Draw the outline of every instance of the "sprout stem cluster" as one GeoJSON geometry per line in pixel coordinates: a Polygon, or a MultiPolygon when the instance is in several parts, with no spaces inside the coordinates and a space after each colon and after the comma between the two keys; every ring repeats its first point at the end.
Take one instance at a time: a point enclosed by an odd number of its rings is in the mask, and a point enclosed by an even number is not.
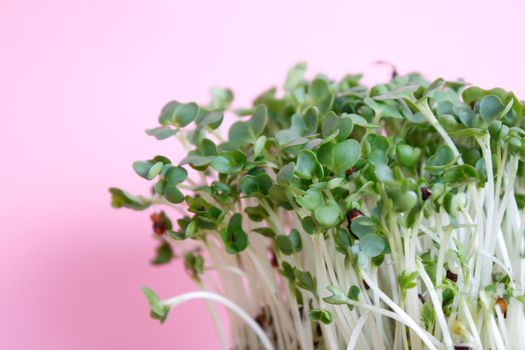
{"type": "Polygon", "coordinates": [[[227,89],[212,89],[212,99],[207,105],[171,101],[160,111],[159,125],[146,133],[160,140],[178,139],[188,153],[177,165],[163,155],[133,163],[134,172],[152,183],[151,196],[139,196],[111,187],[112,206],[151,211],[152,228],[159,243],[152,263],[165,265],[180,255],[186,270],[201,290],[164,300],[145,287],[153,318],[164,321],[172,307],[195,298],[221,303],[230,311],[231,337],[229,344],[214,304],[208,304],[224,349],[279,349],[288,350],[355,349],[525,349],[525,121],[525,104],[511,92],[498,88],[487,90],[457,82],[438,79],[430,83],[417,74],[393,77],[389,82],[368,88],[360,83],[361,75],[348,75],[337,81],[321,75],[305,79],[305,64],[298,64],[288,74],[283,89],[272,88],[257,97],[249,109],[232,109],[233,93],[227,89]],[[238,117],[223,138],[219,129],[225,115],[234,112],[238,117]]]}

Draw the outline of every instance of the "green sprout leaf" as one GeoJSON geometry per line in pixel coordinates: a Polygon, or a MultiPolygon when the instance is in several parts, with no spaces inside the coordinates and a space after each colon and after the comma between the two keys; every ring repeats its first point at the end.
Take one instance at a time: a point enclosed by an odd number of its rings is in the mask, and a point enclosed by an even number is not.
{"type": "Polygon", "coordinates": [[[297,286],[301,288],[311,292],[314,294],[316,293],[317,283],[315,277],[313,277],[311,273],[306,271],[302,271],[295,269],[294,272],[295,277],[297,286]]]}
{"type": "Polygon", "coordinates": [[[337,131],[337,135],[335,138],[336,142],[341,142],[347,139],[351,133],[353,129],[353,122],[351,117],[344,115],[340,117],[331,111],[324,118],[322,126],[322,133],[323,139],[333,134],[337,131]]]}
{"type": "Polygon", "coordinates": [[[194,102],[186,103],[180,103],[176,101],[172,101],[164,106],[159,117],[159,123],[164,126],[169,125],[173,125],[179,127],[184,127],[191,123],[197,116],[199,109],[198,105],[194,102]]]}
{"type": "Polygon", "coordinates": [[[242,170],[245,164],[246,160],[246,156],[243,152],[239,151],[230,151],[226,152],[222,152],[211,162],[211,166],[220,173],[227,174],[233,174],[237,173],[242,170]]]}
{"type": "Polygon", "coordinates": [[[308,189],[305,194],[296,198],[297,203],[302,207],[311,211],[312,211],[321,206],[324,204],[324,200],[322,194],[318,190],[312,189],[308,189]]]}
{"type": "Polygon", "coordinates": [[[289,70],[284,86],[285,90],[291,91],[300,84],[304,81],[304,77],[306,70],[307,66],[306,63],[301,62],[301,63],[296,64],[293,68],[289,70]]]}
{"type": "Polygon", "coordinates": [[[176,167],[169,165],[165,165],[162,171],[160,180],[155,186],[155,190],[159,195],[163,195],[169,202],[174,203],[180,203],[184,201],[184,196],[181,191],[176,186],[181,183],[186,179],[188,175],[187,171],[183,168],[178,166],[176,167]]]}
{"type": "Polygon", "coordinates": [[[286,255],[291,255],[300,252],[302,248],[302,243],[299,231],[293,229],[289,236],[284,235],[280,235],[276,236],[276,240],[275,241],[276,245],[281,252],[286,255]]]}
{"type": "Polygon", "coordinates": [[[329,286],[327,287],[331,294],[331,295],[322,299],[327,303],[334,305],[340,305],[347,304],[347,297],[338,287],[334,286],[329,286]]]}
{"type": "Polygon", "coordinates": [[[204,260],[203,256],[199,254],[195,254],[194,252],[189,252],[184,255],[184,266],[188,274],[195,280],[199,281],[199,275],[204,272],[204,260]]]}
{"type": "Polygon", "coordinates": [[[169,312],[169,307],[161,304],[161,302],[157,294],[152,290],[146,287],[142,288],[143,293],[148,301],[150,307],[151,313],[151,317],[158,320],[163,324],[166,319],[169,312]]]}
{"type": "Polygon", "coordinates": [[[428,159],[427,164],[427,169],[432,170],[439,170],[454,163],[456,159],[455,158],[454,153],[451,148],[447,145],[441,145],[432,156],[428,159]]]}
{"type": "Polygon", "coordinates": [[[164,163],[160,162],[153,163],[149,161],[137,161],[133,163],[133,167],[136,173],[140,176],[148,180],[150,180],[157,176],[161,171],[163,168],[163,164],[164,163]]]}
{"type": "Polygon", "coordinates": [[[313,309],[309,311],[309,318],[313,321],[319,321],[326,325],[331,324],[333,320],[330,312],[326,310],[317,309],[313,309]]]}
{"type": "Polygon", "coordinates": [[[398,282],[400,286],[401,289],[404,290],[410,289],[416,287],[416,280],[419,275],[417,271],[412,272],[407,274],[404,270],[398,277],[398,282]]]}
{"type": "Polygon", "coordinates": [[[242,227],[242,214],[236,213],[231,217],[226,229],[221,230],[221,238],[225,245],[226,251],[231,254],[237,254],[247,248],[248,244],[248,237],[246,233],[242,227]]]}
{"type": "Polygon", "coordinates": [[[158,140],[163,140],[175,135],[178,133],[178,129],[173,129],[168,126],[162,126],[154,128],[148,129],[147,128],[146,133],[147,135],[155,137],[158,140]]]}
{"type": "Polygon", "coordinates": [[[240,186],[241,192],[249,196],[258,194],[263,195],[267,195],[269,190],[272,185],[272,181],[269,175],[263,172],[257,175],[247,175],[243,176],[240,182],[240,186]]]}
{"type": "Polygon", "coordinates": [[[363,237],[360,240],[359,246],[361,251],[368,257],[376,257],[382,253],[386,246],[384,239],[380,236],[375,234],[368,234],[363,237]]]}
{"type": "Polygon", "coordinates": [[[114,208],[119,208],[123,207],[136,210],[142,210],[146,209],[151,205],[148,201],[140,197],[137,197],[133,195],[118,188],[110,188],[109,190],[112,195],[111,204],[114,208]]]}
{"type": "Polygon", "coordinates": [[[317,222],[321,225],[325,227],[332,227],[337,225],[342,219],[342,213],[340,208],[338,204],[333,200],[329,200],[324,205],[317,207],[314,211],[314,217],[317,222]]]}
{"type": "Polygon", "coordinates": [[[403,144],[396,147],[396,153],[398,161],[404,166],[408,168],[412,168],[417,162],[421,155],[421,149],[412,147],[408,145],[403,144]]]}
{"type": "Polygon", "coordinates": [[[327,143],[321,146],[318,152],[318,157],[321,163],[336,174],[338,174],[351,168],[356,164],[360,157],[361,149],[360,144],[355,140],[346,140],[338,144],[327,143]]]}
{"type": "Polygon", "coordinates": [[[316,155],[312,151],[308,150],[301,150],[298,154],[297,160],[297,164],[295,166],[294,170],[294,174],[300,178],[305,179],[310,179],[315,176],[318,171],[319,166],[316,155]]]}
{"type": "Polygon", "coordinates": [[[482,118],[489,122],[494,120],[498,118],[505,107],[499,97],[495,95],[486,95],[480,100],[479,109],[480,114],[482,118]]]}
{"type": "Polygon", "coordinates": [[[171,246],[168,242],[164,241],[157,247],[156,251],[156,255],[154,259],[150,262],[154,265],[161,265],[169,263],[172,260],[174,256],[173,251],[171,246]]]}

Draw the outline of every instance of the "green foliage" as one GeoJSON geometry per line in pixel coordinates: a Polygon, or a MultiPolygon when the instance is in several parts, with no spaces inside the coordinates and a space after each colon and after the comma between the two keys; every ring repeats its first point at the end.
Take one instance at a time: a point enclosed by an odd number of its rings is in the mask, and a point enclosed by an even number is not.
{"type": "Polygon", "coordinates": [[[321,146],[318,152],[318,157],[321,163],[327,168],[336,174],[338,174],[351,168],[356,164],[360,157],[361,146],[356,140],[346,140],[338,144],[326,143],[321,146]]]}
{"type": "Polygon", "coordinates": [[[111,205],[116,208],[121,208],[123,207],[136,210],[142,210],[146,209],[151,205],[148,201],[140,197],[137,197],[127,192],[117,188],[110,188],[109,190],[111,194],[111,205]]]}
{"type": "Polygon", "coordinates": [[[231,217],[229,222],[227,228],[221,230],[221,238],[225,245],[226,251],[231,254],[236,254],[242,251],[247,248],[248,244],[248,237],[246,233],[242,227],[242,214],[236,213],[231,217]]]}
{"type": "MultiPolygon", "coordinates": [[[[171,101],[161,109],[158,126],[146,130],[147,134],[161,140],[176,137],[186,149],[185,154],[175,154],[177,165],[164,156],[133,162],[133,169],[138,176],[151,182],[150,195],[136,196],[118,188],[110,188],[112,207],[139,210],[160,206],[183,212],[174,225],[163,211],[155,230],[159,243],[153,264],[165,264],[175,258],[172,245],[181,241],[207,249],[223,249],[234,256],[224,261],[246,271],[255,271],[262,275],[245,279],[266,281],[272,266],[277,271],[279,292],[271,297],[286,296],[287,303],[309,311],[310,319],[336,327],[342,322],[332,322],[332,308],[346,305],[353,312],[376,297],[362,280],[365,274],[403,308],[410,306],[410,318],[415,310],[420,310],[421,324],[434,336],[441,337],[443,329],[437,330],[438,311],[423,295],[432,291],[418,281],[419,274],[414,262],[421,263],[441,299],[444,316],[465,317],[457,296],[468,301],[468,308],[479,306],[491,310],[495,302],[470,293],[478,284],[493,300],[498,292],[509,300],[522,298],[511,289],[514,276],[500,277],[502,268],[515,269],[523,255],[517,219],[525,206],[523,183],[525,171],[525,104],[511,92],[498,88],[488,90],[440,78],[428,83],[419,74],[395,75],[390,81],[369,88],[360,83],[360,75],[348,75],[338,81],[319,74],[307,80],[305,63],[298,63],[287,75],[283,89],[273,88],[261,93],[248,108],[232,110],[234,94],[230,89],[212,88],[210,101],[204,105],[171,101]],[[447,264],[461,270],[461,278],[453,283],[442,276],[447,264]],[[479,252],[492,254],[494,248],[498,255],[492,260],[504,263],[489,276],[482,275],[493,265],[491,257],[480,257],[479,252]],[[339,286],[326,286],[342,279],[356,284],[343,292],[339,286]],[[237,115],[228,130],[218,129],[232,111],[237,115]],[[420,293],[421,307],[416,307],[406,296],[420,293]],[[319,296],[317,287],[329,290],[330,296],[319,296]],[[328,310],[321,309],[322,301],[332,305],[328,310]],[[501,249],[502,239],[507,249],[501,249]]],[[[193,248],[183,256],[185,270],[197,282],[205,272],[203,254],[193,248]]],[[[154,318],[163,321],[169,311],[151,290],[145,289],[154,318]]],[[[408,348],[412,347],[412,332],[395,334],[408,348]]],[[[477,326],[479,316],[490,313],[471,310],[477,326]]],[[[454,341],[467,341],[456,333],[454,341]]],[[[481,333],[490,328],[483,323],[481,333]]]]}
{"type": "Polygon", "coordinates": [[[171,246],[168,242],[164,241],[157,247],[156,251],[156,255],[152,261],[153,266],[154,265],[160,265],[169,263],[173,258],[174,254],[171,246]]]}
{"type": "Polygon", "coordinates": [[[142,289],[144,295],[147,299],[151,310],[150,315],[153,318],[158,320],[163,324],[166,319],[169,312],[169,307],[161,304],[161,302],[157,294],[152,290],[146,287],[142,289]]]}
{"type": "Polygon", "coordinates": [[[333,319],[330,312],[326,310],[318,309],[314,309],[309,311],[309,318],[313,321],[319,321],[327,325],[331,323],[332,323],[333,319]]]}
{"type": "Polygon", "coordinates": [[[400,286],[401,289],[404,290],[410,289],[416,287],[416,280],[419,275],[417,271],[416,271],[409,273],[402,271],[402,272],[398,277],[398,282],[400,286]]]}

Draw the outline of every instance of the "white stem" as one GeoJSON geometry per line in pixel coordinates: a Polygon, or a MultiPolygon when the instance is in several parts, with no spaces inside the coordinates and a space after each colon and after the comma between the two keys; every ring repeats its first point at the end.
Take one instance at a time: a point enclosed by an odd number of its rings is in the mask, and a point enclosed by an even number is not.
{"type": "Polygon", "coordinates": [[[359,319],[355,326],[350,338],[347,346],[347,350],[351,350],[355,349],[356,344],[362,329],[368,318],[369,313],[364,313],[359,319]]]}
{"type": "Polygon", "coordinates": [[[379,295],[380,298],[396,313],[405,321],[404,323],[413,329],[417,335],[421,338],[428,348],[433,349],[437,349],[435,345],[436,341],[439,345],[439,341],[433,337],[419,326],[415,322],[410,316],[395,303],[375,285],[366,273],[362,271],[363,278],[372,290],[379,295]]]}
{"type": "Polygon", "coordinates": [[[267,350],[274,350],[274,347],[261,327],[246,312],[234,303],[220,295],[212,292],[200,291],[190,292],[162,301],[161,300],[161,305],[165,305],[171,308],[193,299],[201,299],[214,301],[222,304],[241,318],[258,336],[263,346],[267,350]]]}

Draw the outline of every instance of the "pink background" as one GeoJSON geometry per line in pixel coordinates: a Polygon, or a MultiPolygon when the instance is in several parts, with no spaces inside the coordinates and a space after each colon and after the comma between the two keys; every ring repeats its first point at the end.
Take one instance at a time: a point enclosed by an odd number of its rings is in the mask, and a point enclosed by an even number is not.
{"type": "Polygon", "coordinates": [[[368,82],[388,77],[388,69],[372,64],[379,59],[395,62],[402,73],[417,69],[430,77],[463,78],[486,87],[501,85],[525,97],[525,50],[524,3],[507,1],[345,1],[228,1],[34,0],[0,0],[0,240],[0,349],[217,349],[218,342],[203,304],[194,301],[177,309],[163,327],[148,319],[146,303],[140,292],[141,285],[150,285],[166,297],[194,288],[178,264],[155,269],[147,264],[154,247],[147,213],[112,210],[106,188],[116,184],[135,192],[146,191],[146,183],[132,173],[130,162],[160,153],[181,157],[175,141],[158,142],[144,135],[143,129],[154,126],[159,108],[171,98],[206,102],[210,85],[231,86],[238,97],[236,105],[241,107],[269,85],[282,83],[287,69],[300,59],[310,62],[310,72],[323,72],[337,78],[348,72],[366,72],[368,82]]]}

